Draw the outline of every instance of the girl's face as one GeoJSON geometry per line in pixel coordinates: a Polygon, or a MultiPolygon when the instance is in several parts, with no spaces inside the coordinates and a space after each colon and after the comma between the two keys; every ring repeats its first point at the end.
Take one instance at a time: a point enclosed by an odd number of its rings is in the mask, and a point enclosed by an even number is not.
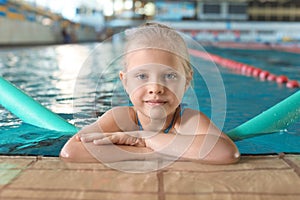
{"type": "Polygon", "coordinates": [[[150,49],[144,49],[129,53],[126,56],[126,73],[120,71],[120,78],[135,108],[140,112],[152,119],[163,119],[174,113],[181,101],[188,84],[188,82],[185,77],[185,73],[182,65],[178,57],[175,55],[166,51],[150,49]]]}

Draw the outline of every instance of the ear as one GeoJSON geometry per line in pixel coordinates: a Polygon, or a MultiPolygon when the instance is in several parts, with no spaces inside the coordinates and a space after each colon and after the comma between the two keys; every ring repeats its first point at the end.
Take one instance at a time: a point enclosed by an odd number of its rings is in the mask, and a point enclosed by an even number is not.
{"type": "Polygon", "coordinates": [[[121,71],[119,73],[119,77],[122,83],[124,88],[126,91],[127,93],[127,82],[125,76],[125,72],[121,71]]]}
{"type": "Polygon", "coordinates": [[[189,74],[187,74],[186,79],[186,80],[185,90],[186,92],[189,87],[192,80],[193,74],[193,72],[189,72],[189,74]]]}

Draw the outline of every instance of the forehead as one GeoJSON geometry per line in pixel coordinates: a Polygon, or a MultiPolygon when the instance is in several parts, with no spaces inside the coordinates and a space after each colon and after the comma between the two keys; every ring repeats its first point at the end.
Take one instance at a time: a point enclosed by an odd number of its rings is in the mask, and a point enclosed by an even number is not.
{"type": "Polygon", "coordinates": [[[173,53],[162,50],[156,49],[143,49],[139,50],[133,51],[127,54],[126,53],[125,59],[127,70],[132,70],[137,67],[144,65],[151,64],[158,64],[165,65],[171,67],[176,70],[181,71],[183,71],[183,67],[179,57],[174,54],[173,53]]]}

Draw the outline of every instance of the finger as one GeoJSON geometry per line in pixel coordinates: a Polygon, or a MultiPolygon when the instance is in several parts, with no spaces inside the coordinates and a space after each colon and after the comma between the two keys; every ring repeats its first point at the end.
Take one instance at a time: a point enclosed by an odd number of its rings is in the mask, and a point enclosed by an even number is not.
{"type": "Polygon", "coordinates": [[[81,139],[80,135],[76,135],[75,138],[76,139],[74,140],[81,141],[81,139]]]}
{"type": "Polygon", "coordinates": [[[111,142],[111,137],[104,137],[106,138],[94,140],[93,143],[96,145],[104,145],[113,144],[112,140],[111,142]]]}
{"type": "Polygon", "coordinates": [[[83,135],[80,137],[81,141],[86,142],[93,142],[95,140],[103,139],[105,136],[101,133],[91,133],[83,135]]]}
{"type": "Polygon", "coordinates": [[[133,146],[135,146],[137,141],[138,141],[138,138],[134,137],[128,137],[127,139],[126,137],[125,144],[133,146]]]}
{"type": "Polygon", "coordinates": [[[109,144],[124,144],[121,141],[121,137],[119,135],[113,134],[107,137],[105,137],[101,139],[97,139],[92,142],[95,142],[93,143],[98,145],[109,144]]]}

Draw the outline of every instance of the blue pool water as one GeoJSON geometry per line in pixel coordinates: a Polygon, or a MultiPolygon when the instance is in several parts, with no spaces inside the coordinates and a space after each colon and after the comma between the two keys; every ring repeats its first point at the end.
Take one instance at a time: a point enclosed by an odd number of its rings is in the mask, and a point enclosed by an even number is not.
{"type": "MultiPolygon", "coordinates": [[[[99,71],[88,70],[101,65],[104,57],[112,57],[118,47],[111,43],[104,44],[105,52],[94,53],[91,59],[91,53],[98,44],[93,42],[88,44],[77,44],[52,46],[0,49],[0,76],[10,81],[51,110],[57,113],[70,122],[80,127],[95,121],[97,117],[111,107],[112,101],[114,105],[125,103],[123,98],[119,99],[116,91],[119,83],[115,81],[118,77],[118,68],[99,71]],[[99,80],[101,74],[101,85],[96,84],[99,80]]],[[[297,89],[289,89],[273,82],[261,81],[257,79],[236,74],[221,67],[218,67],[224,83],[226,94],[226,116],[223,129],[224,133],[255,116],[297,91],[297,89]]],[[[57,156],[61,148],[71,135],[39,128],[23,123],[16,117],[0,106],[0,154],[42,155],[57,156]]],[[[299,54],[290,53],[273,50],[256,50],[222,49],[211,47],[205,47],[206,51],[241,62],[247,63],[267,70],[275,74],[283,74],[293,79],[300,81],[300,65],[299,54]]],[[[298,122],[282,132],[243,140],[236,143],[243,154],[270,154],[283,152],[290,153],[300,153],[300,123],[298,122]]],[[[205,83],[200,75],[196,73],[193,85],[202,111],[209,116],[211,115],[211,103],[209,91],[205,87],[205,83]]],[[[207,61],[199,60],[199,66],[205,65],[207,61]]],[[[217,118],[215,124],[223,124],[217,118]]]]}

